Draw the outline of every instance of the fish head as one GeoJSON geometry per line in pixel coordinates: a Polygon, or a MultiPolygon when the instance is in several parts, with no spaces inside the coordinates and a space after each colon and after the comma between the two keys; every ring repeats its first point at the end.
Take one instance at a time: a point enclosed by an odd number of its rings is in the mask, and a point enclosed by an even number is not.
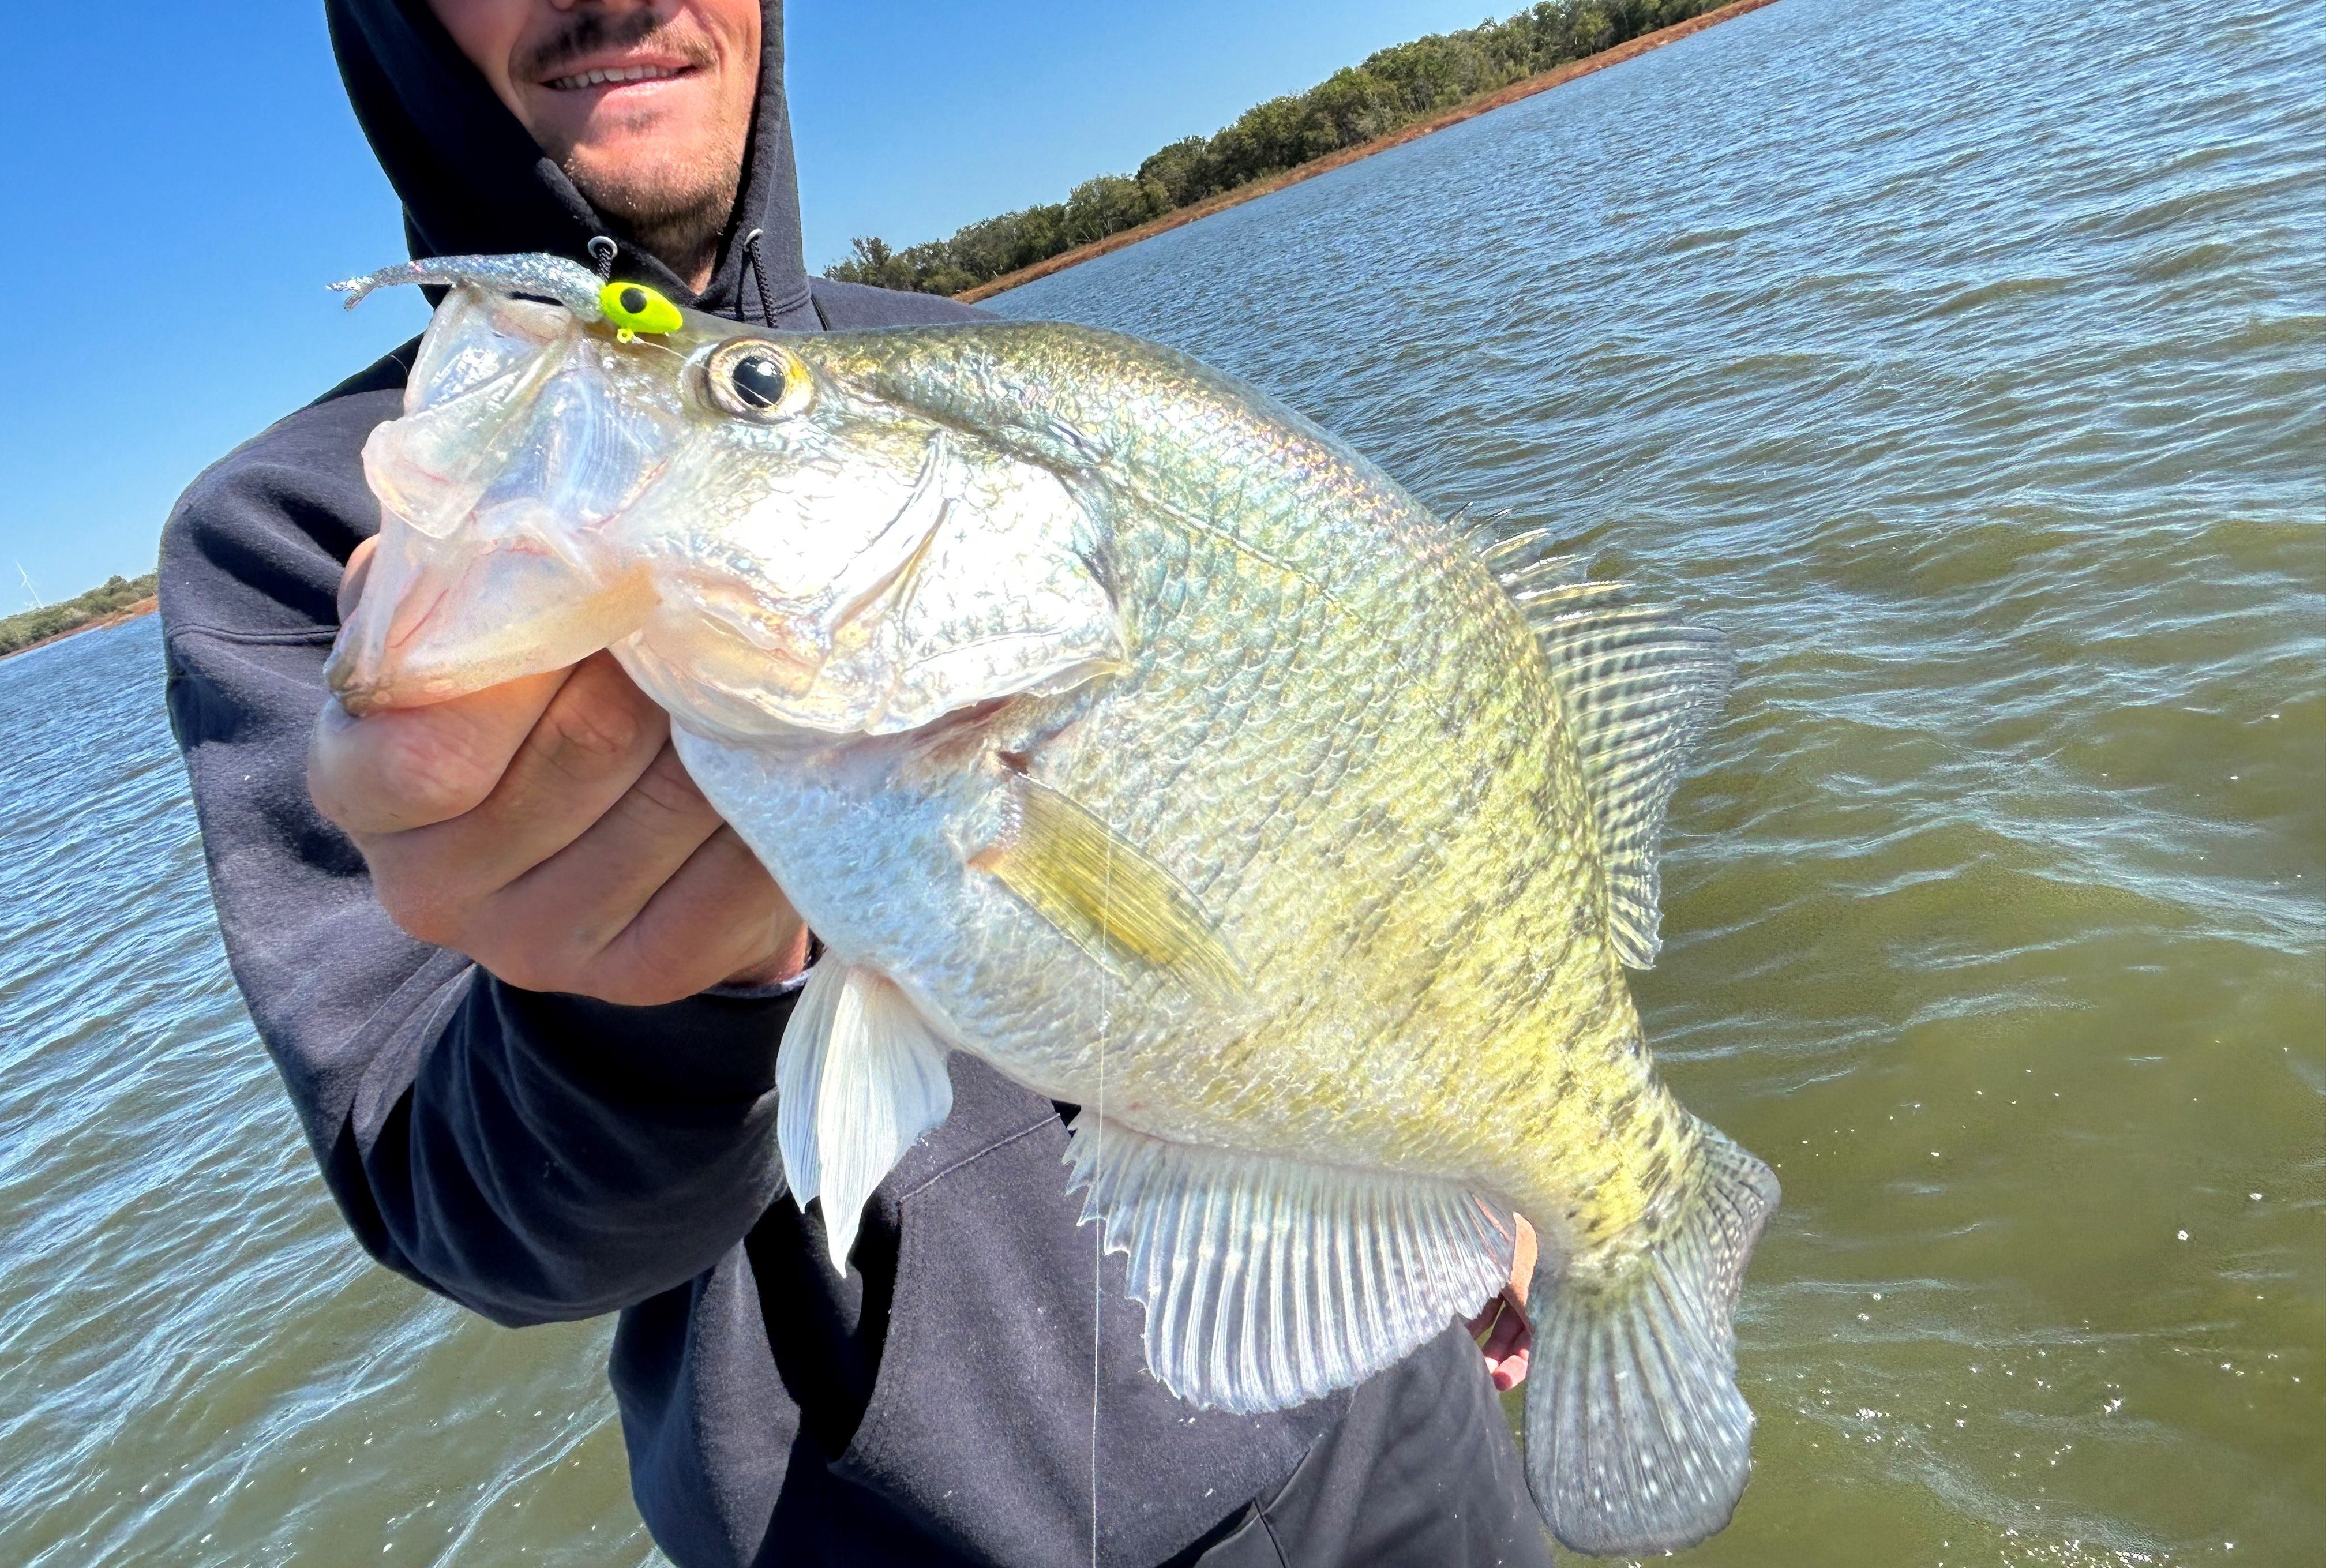
{"type": "Polygon", "coordinates": [[[867,369],[866,334],[778,334],[675,308],[663,331],[628,331],[575,297],[551,303],[485,281],[456,278],[423,341],[399,416],[376,428],[363,450],[365,476],[383,509],[380,541],[358,604],[343,629],[326,677],[350,712],[429,703],[565,665],[608,647],[677,718],[715,733],[897,733],[994,698],[1067,688],[1121,661],[1127,632],[1098,569],[1091,511],[1068,477],[959,422],[913,406],[867,369]]]}

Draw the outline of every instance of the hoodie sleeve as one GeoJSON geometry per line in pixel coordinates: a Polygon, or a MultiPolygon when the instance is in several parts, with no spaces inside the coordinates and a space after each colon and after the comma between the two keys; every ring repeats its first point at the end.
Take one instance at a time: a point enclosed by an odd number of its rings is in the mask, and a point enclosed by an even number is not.
{"type": "Polygon", "coordinates": [[[383,366],[275,426],[200,477],[178,505],[164,532],[161,572],[170,718],[188,763],[224,945],[259,1032],[279,1068],[333,1194],[365,1248],[386,1265],[498,1321],[514,1324],[593,1315],[634,1303],[696,1276],[739,1242],[781,1189],[774,1132],[775,1054],[792,1000],[786,993],[708,994],[659,1008],[632,1009],[507,987],[458,955],[417,943],[392,925],[374,896],[361,854],[314,810],[304,784],[307,733],[326,695],[321,671],[335,631],[335,590],[344,559],[377,523],[358,455],[369,428],[395,413],[401,365],[383,366]]]}

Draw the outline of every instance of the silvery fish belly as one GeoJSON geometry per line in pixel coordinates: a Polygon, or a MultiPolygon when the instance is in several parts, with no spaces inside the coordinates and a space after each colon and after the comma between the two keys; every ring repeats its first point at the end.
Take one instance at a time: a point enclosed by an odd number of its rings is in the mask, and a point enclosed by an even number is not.
{"type": "Polygon", "coordinates": [[[450,284],[396,419],[378,428],[364,454],[386,520],[369,583],[330,669],[351,710],[431,701],[609,649],[670,713],[684,761],[826,943],[781,1046],[779,1142],[794,1198],[821,1201],[838,1264],[872,1187],[950,1107],[947,1053],[966,1050],[1042,1095],[1078,1104],[1069,1170],[1145,1307],[1150,1370],[1194,1403],[1248,1411],[1292,1405],[1378,1372],[1489,1299],[1511,1268],[1513,1211],[1540,1235],[1526,1424],[1529,1480],[1552,1529],[1581,1551],[1637,1553],[1686,1545],[1724,1525],[1746,1479],[1751,1414],[1736,1390],[1730,1310],[1777,1186],[1765,1167],[1680,1107],[1655,1078],[1623,973],[1656,954],[1656,840],[1684,757],[1728,683],[1723,639],[1556,555],[1540,531],[1503,537],[1436,518],[1377,469],[1292,412],[1168,349],[1074,326],[1001,322],[822,335],[771,335],[693,313],[548,257],[419,263],[358,281],[450,284]]]}

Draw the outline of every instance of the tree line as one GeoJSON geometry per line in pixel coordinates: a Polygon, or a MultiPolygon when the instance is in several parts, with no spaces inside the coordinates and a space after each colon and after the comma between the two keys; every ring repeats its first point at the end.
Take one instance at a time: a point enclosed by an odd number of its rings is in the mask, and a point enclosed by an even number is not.
{"type": "Polygon", "coordinates": [[[1545,0],[1508,18],[1391,46],[1307,90],[1261,103],[1209,137],[1190,136],[1159,148],[1132,173],[1102,175],[1075,187],[1063,202],[1040,204],[965,226],[950,237],[896,250],[879,237],[854,238],[851,257],[826,268],[825,275],[837,280],[948,295],[1342,149],[1373,140],[1465,101],[1715,9],[1726,0],[1545,0]]]}
{"type": "Polygon", "coordinates": [[[69,600],[0,618],[0,658],[131,606],[156,593],[157,575],[149,574],[131,581],[116,574],[101,585],[69,600]]]}

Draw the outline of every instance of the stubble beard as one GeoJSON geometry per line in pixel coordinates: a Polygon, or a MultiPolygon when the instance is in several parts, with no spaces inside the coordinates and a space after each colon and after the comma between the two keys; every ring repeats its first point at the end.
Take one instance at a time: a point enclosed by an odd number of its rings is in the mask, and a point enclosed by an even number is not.
{"type": "Polygon", "coordinates": [[[698,289],[715,264],[720,243],[733,213],[742,181],[740,149],[735,157],[713,159],[696,154],[610,170],[591,170],[581,157],[569,154],[562,165],[578,191],[628,241],[664,262],[678,276],[698,289]]]}

